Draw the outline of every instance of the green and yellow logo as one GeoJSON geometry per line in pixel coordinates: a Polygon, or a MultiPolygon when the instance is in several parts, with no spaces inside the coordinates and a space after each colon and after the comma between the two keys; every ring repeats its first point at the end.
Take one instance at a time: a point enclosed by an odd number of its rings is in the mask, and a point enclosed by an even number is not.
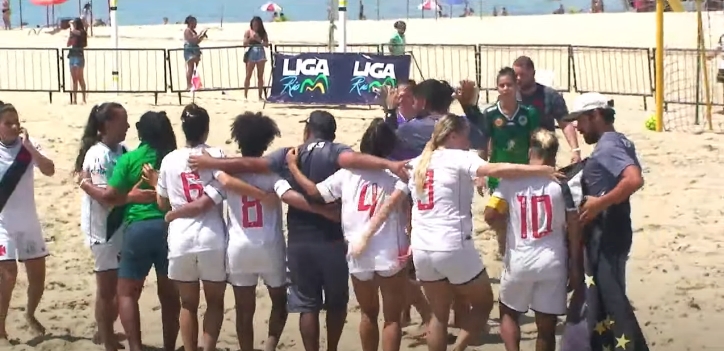
{"type": "Polygon", "coordinates": [[[297,60],[284,59],[281,83],[283,84],[282,94],[286,94],[291,97],[297,94],[302,94],[317,91],[322,94],[326,94],[329,89],[329,70],[327,60],[323,59],[313,59],[295,59],[297,60]]]}

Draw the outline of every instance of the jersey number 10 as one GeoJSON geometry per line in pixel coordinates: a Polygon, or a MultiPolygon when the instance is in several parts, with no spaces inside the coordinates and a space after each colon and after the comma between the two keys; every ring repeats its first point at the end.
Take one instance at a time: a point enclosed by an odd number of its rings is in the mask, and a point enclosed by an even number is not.
{"type": "Polygon", "coordinates": [[[552,203],[550,195],[536,195],[529,197],[518,195],[517,199],[520,206],[520,210],[521,226],[520,231],[522,239],[527,239],[530,231],[534,239],[538,239],[544,237],[552,232],[552,203]],[[530,220],[531,228],[527,228],[530,220]]]}

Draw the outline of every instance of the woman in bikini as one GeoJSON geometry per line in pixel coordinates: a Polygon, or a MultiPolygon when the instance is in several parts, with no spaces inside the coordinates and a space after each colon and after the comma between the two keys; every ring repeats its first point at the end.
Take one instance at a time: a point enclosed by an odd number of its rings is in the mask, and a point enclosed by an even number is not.
{"type": "Polygon", "coordinates": [[[249,47],[244,56],[244,61],[246,65],[246,75],[244,83],[244,97],[248,99],[248,90],[253,73],[256,68],[257,76],[258,99],[262,100],[262,92],[266,93],[263,79],[266,60],[265,47],[269,42],[267,33],[260,17],[254,16],[250,23],[250,27],[246,32],[244,36],[244,45],[249,47]]]}
{"type": "Polygon", "coordinates": [[[11,25],[10,16],[11,15],[10,6],[9,0],[3,0],[2,3],[2,16],[5,30],[9,30],[11,29],[11,25]]]}

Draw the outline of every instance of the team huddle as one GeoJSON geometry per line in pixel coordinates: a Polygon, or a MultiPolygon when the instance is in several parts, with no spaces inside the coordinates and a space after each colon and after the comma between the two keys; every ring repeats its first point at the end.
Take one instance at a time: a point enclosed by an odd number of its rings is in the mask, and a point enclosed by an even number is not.
{"type": "MultiPolygon", "coordinates": [[[[463,350],[481,340],[494,304],[491,283],[481,255],[473,243],[473,201],[476,186],[491,195],[485,211],[485,221],[496,230],[503,267],[500,283],[501,336],[508,351],[520,350],[519,315],[533,309],[538,330],[537,351],[554,351],[557,316],[567,314],[567,293],[582,285],[583,253],[578,210],[580,203],[555,167],[559,144],[554,132],[545,126],[537,110],[518,102],[516,72],[507,67],[498,73],[499,102],[481,112],[470,100],[475,88],[465,81],[457,93],[445,82],[430,80],[385,91],[390,118],[373,120],[362,136],[359,153],[336,141],[336,120],[329,112],[317,110],[305,119],[302,145],[265,152],[281,133],[273,118],[249,111],[236,117],[230,131],[242,157],[228,157],[219,149],[206,144],[210,128],[209,112],[195,104],[186,106],[180,116],[185,143],[180,148],[167,114],[148,111],[135,124],[141,144],[131,151],[124,143],[129,124],[125,107],[115,103],[96,105],[89,115],[74,168],[82,192],[81,227],[93,255],[97,282],[96,316],[98,341],[109,351],[121,348],[112,325],[119,316],[131,351],[142,351],[139,300],[145,279],[152,268],[156,270],[165,350],[174,350],[179,330],[186,351],[215,350],[223,320],[225,286],[232,285],[236,306],[236,330],[241,351],[254,351],[254,317],[257,285],[262,281],[272,302],[265,351],[277,348],[289,313],[300,313],[300,330],[305,350],[319,350],[319,312],[326,309],[327,349],[336,351],[346,319],[350,276],[362,316],[359,328],[362,350],[399,350],[410,303],[421,313],[429,351],[447,350],[448,322],[452,307],[459,333],[453,349],[463,350]],[[456,97],[464,107],[467,116],[452,115],[448,109],[456,97]],[[200,326],[198,315],[201,288],[207,307],[200,326]],[[288,204],[286,239],[282,227],[282,202],[288,204]],[[377,321],[381,310],[384,321],[381,334],[377,321]]],[[[0,273],[4,279],[17,275],[15,260],[25,260],[30,277],[32,263],[47,255],[36,214],[22,229],[8,218],[21,209],[21,199],[33,197],[33,165],[52,176],[52,163],[21,129],[16,110],[9,104],[0,108],[0,161],[3,189],[10,184],[10,194],[0,194],[0,257],[0,273]]],[[[0,337],[7,339],[4,324],[12,288],[0,287],[0,337]]],[[[27,319],[36,323],[34,311],[40,296],[29,297],[27,319]]]]}

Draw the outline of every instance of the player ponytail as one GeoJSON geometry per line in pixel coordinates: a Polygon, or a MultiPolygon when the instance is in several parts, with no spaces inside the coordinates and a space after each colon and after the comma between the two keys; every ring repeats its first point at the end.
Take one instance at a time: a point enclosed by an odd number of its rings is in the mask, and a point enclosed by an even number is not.
{"type": "Polygon", "coordinates": [[[177,149],[176,137],[169,119],[165,112],[148,111],[144,113],[136,124],[138,135],[141,142],[147,145],[156,151],[156,163],[154,166],[155,169],[159,169],[161,162],[166,155],[172,151],[177,149]]]}
{"type": "Polygon", "coordinates": [[[427,180],[427,172],[433,152],[443,145],[449,136],[453,133],[458,133],[467,135],[467,130],[468,126],[465,117],[461,117],[453,114],[447,114],[437,121],[431,138],[427,143],[421,155],[417,166],[413,171],[415,179],[415,185],[418,195],[422,195],[425,183],[427,180]]]}
{"type": "Polygon", "coordinates": [[[113,117],[113,113],[115,109],[123,109],[123,106],[114,102],[110,102],[93,106],[90,113],[84,129],[80,144],[79,151],[74,164],[73,173],[76,174],[81,173],[86,153],[92,146],[101,141],[106,132],[105,127],[105,123],[113,117]]]}
{"type": "Polygon", "coordinates": [[[190,103],[192,104],[186,105],[181,115],[181,124],[183,133],[189,146],[196,146],[206,142],[209,130],[210,118],[207,111],[194,103],[190,103]]]}
{"type": "Polygon", "coordinates": [[[392,152],[395,147],[397,139],[395,132],[383,118],[374,118],[364,133],[360,142],[360,152],[382,158],[387,158],[392,152]]]}

